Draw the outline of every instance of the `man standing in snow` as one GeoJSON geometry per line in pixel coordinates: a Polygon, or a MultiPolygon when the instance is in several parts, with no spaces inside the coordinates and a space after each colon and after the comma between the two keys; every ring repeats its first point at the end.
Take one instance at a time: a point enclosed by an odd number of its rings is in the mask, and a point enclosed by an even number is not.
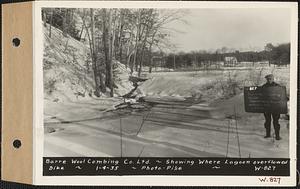
{"type": "MultiPolygon", "coordinates": [[[[280,113],[272,112],[267,111],[269,112],[264,112],[265,122],[264,127],[265,125],[266,130],[266,134],[264,138],[268,138],[272,136],[270,135],[271,129],[271,118],[273,118],[273,124],[275,132],[276,138],[276,140],[280,140],[281,138],[279,133],[280,131],[280,126],[279,121],[278,123],[280,117],[280,113]]],[[[280,85],[274,82],[274,78],[273,74],[268,74],[270,75],[266,75],[265,78],[268,81],[261,87],[265,88],[269,87],[280,86],[280,85]]]]}

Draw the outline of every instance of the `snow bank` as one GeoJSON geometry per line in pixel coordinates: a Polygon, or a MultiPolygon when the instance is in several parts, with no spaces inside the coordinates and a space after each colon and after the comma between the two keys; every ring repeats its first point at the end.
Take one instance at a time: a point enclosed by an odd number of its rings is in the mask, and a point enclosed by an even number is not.
{"type": "Polygon", "coordinates": [[[130,69],[124,65],[120,63],[121,62],[115,60],[114,62],[113,60],[114,77],[115,85],[118,87],[114,89],[115,91],[115,95],[118,96],[122,96],[128,93],[133,87],[133,86],[132,82],[129,81],[130,71],[130,69]]]}
{"type": "MultiPolygon", "coordinates": [[[[64,36],[60,30],[52,26],[51,29],[51,38],[49,35],[49,24],[44,29],[44,48],[43,71],[44,91],[45,99],[56,102],[63,102],[83,100],[94,98],[96,98],[93,93],[94,89],[94,81],[93,77],[92,66],[89,55],[89,47],[85,44],[69,36],[64,36]]],[[[118,61],[113,61],[113,67],[115,82],[115,96],[120,96],[126,94],[133,88],[132,84],[129,80],[130,70],[118,61]]],[[[109,88],[106,93],[101,95],[103,97],[109,97],[109,88]]]]}
{"type": "Polygon", "coordinates": [[[66,101],[73,101],[89,97],[89,93],[91,95],[93,87],[93,82],[91,74],[88,73],[86,66],[88,57],[88,47],[82,43],[69,36],[64,36],[60,30],[52,26],[51,29],[51,38],[49,35],[49,25],[47,25],[48,29],[44,27],[44,49],[43,70],[44,94],[46,99],[57,102],[66,101]]]}

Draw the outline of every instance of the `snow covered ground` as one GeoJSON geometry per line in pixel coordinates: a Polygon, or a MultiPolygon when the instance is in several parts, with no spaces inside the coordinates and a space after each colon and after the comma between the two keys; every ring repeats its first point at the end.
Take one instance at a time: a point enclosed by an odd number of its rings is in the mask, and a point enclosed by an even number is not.
{"type": "MultiPolygon", "coordinates": [[[[183,72],[171,73],[154,73],[147,76],[151,78],[140,87],[139,92],[145,96],[146,101],[156,102],[151,109],[125,109],[117,111],[109,111],[115,105],[123,101],[119,98],[107,98],[60,104],[46,101],[45,112],[46,117],[45,122],[45,156],[139,156],[143,157],[152,156],[191,157],[195,156],[202,157],[239,157],[239,153],[244,157],[288,157],[289,152],[288,141],[289,143],[287,120],[280,119],[282,140],[277,142],[274,138],[264,139],[264,119],[262,114],[246,113],[244,109],[242,92],[230,98],[219,98],[223,95],[215,92],[219,88],[215,84],[220,79],[224,79],[224,75],[219,73],[205,73],[183,72]],[[189,98],[199,99],[194,103],[188,102],[189,98]],[[237,120],[232,119],[236,114],[237,120]]],[[[288,73],[286,69],[278,69],[273,72],[281,75],[281,83],[286,82],[284,73],[288,73]]],[[[244,72],[235,77],[238,78],[247,77],[244,72]]]]}
{"type": "Polygon", "coordinates": [[[225,90],[221,88],[227,88],[229,84],[235,82],[241,89],[236,91],[237,93],[241,93],[244,86],[251,86],[262,85],[265,81],[264,76],[268,74],[273,73],[275,77],[275,81],[282,85],[287,87],[287,91],[289,91],[289,67],[280,67],[276,68],[272,67],[260,67],[254,68],[244,67],[242,71],[240,68],[227,70],[198,71],[188,72],[156,72],[146,75],[150,79],[145,82],[140,88],[140,93],[146,96],[165,96],[182,97],[205,98],[204,100],[209,102],[224,97],[223,91],[225,90]]]}

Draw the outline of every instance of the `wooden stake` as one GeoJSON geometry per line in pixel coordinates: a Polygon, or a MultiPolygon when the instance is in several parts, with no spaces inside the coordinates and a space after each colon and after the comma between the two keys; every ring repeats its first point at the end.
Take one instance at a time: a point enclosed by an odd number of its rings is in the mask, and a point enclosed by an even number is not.
{"type": "Polygon", "coordinates": [[[123,149],[122,145],[123,147],[122,136],[122,120],[120,115],[120,146],[121,158],[123,153],[123,152],[122,148],[123,149]]]}
{"type": "Polygon", "coordinates": [[[237,140],[238,144],[239,156],[241,159],[241,154],[240,145],[239,138],[238,127],[237,120],[236,109],[234,105],[234,110],[235,118],[234,116],[235,120],[236,130],[237,140]]]}
{"type": "Polygon", "coordinates": [[[226,156],[225,157],[229,156],[228,155],[229,147],[229,142],[230,128],[230,123],[231,125],[230,120],[228,120],[228,131],[227,144],[226,156]]]}

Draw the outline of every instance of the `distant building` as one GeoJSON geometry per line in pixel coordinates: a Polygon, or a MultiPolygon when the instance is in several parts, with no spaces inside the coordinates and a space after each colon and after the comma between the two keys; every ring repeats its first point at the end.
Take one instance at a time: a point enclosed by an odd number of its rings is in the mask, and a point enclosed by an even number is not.
{"type": "Polygon", "coordinates": [[[237,58],[233,56],[229,57],[225,57],[224,60],[224,66],[236,66],[238,63],[237,58]]]}

